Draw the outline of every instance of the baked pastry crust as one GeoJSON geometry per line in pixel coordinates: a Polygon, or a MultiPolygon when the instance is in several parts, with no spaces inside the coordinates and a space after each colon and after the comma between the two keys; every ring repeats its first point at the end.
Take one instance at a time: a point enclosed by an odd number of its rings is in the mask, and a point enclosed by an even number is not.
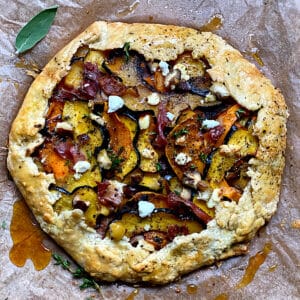
{"type": "Polygon", "coordinates": [[[55,55],[32,84],[25,98],[22,106],[12,126],[9,138],[8,168],[15,182],[44,231],[48,234],[60,245],[87,271],[93,276],[102,280],[111,281],[120,280],[128,282],[150,282],[156,284],[162,284],[172,281],[181,275],[217,260],[247,252],[247,243],[275,212],[279,198],[281,177],[284,166],[284,152],[286,144],[286,123],[288,115],[286,105],[280,91],[272,86],[270,81],[261,74],[255,66],[242,57],[241,53],[229,45],[220,37],[209,32],[201,32],[187,28],[167,25],[110,23],[100,21],[93,24],[55,55]],[[45,125],[45,119],[48,108],[48,102],[55,87],[68,72],[72,57],[80,46],[87,45],[92,49],[105,50],[123,47],[126,42],[130,42],[130,48],[141,54],[148,60],[156,59],[166,61],[172,60],[185,51],[191,51],[194,58],[206,57],[211,67],[208,71],[213,81],[223,83],[237,103],[251,111],[257,111],[257,119],[254,125],[254,132],[260,143],[255,157],[251,158],[248,174],[251,178],[238,203],[234,202],[217,202],[216,207],[216,216],[203,231],[185,236],[179,236],[159,251],[150,251],[141,244],[134,248],[127,240],[115,242],[107,238],[101,239],[94,229],[86,225],[82,211],[77,209],[56,214],[52,206],[59,197],[59,192],[49,190],[49,186],[55,183],[54,175],[39,171],[30,154],[44,141],[43,137],[39,132],[45,125]]]}

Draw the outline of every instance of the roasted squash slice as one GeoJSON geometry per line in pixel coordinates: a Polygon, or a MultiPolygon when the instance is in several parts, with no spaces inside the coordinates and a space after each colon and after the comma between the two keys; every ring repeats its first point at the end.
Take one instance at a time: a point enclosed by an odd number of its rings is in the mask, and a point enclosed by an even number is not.
{"type": "Polygon", "coordinates": [[[141,118],[149,120],[149,126],[145,129],[140,129],[137,144],[137,148],[140,154],[140,162],[139,166],[142,171],[145,172],[155,173],[157,172],[157,168],[159,157],[158,153],[156,151],[152,145],[153,140],[154,142],[155,136],[156,126],[154,122],[154,118],[152,115],[148,114],[141,118]]]}
{"type": "Polygon", "coordinates": [[[80,87],[83,80],[83,77],[84,65],[83,61],[75,61],[71,66],[71,68],[67,75],[65,76],[64,81],[64,85],[65,85],[70,88],[77,89],[80,87]]]}
{"type": "Polygon", "coordinates": [[[112,161],[113,170],[116,177],[121,180],[129,173],[135,168],[138,162],[139,158],[138,154],[133,144],[133,140],[137,129],[137,124],[133,125],[133,120],[126,116],[119,117],[117,113],[107,113],[107,106],[103,113],[103,117],[106,122],[106,127],[109,133],[109,155],[112,161]],[[114,164],[114,161],[117,162],[117,164],[114,164]]]}
{"type": "Polygon", "coordinates": [[[244,129],[239,129],[233,133],[228,142],[227,148],[226,152],[222,147],[215,152],[212,158],[211,164],[208,171],[206,179],[208,180],[212,188],[217,188],[223,179],[227,171],[231,169],[237,160],[243,157],[255,155],[258,147],[258,142],[256,137],[251,134],[248,130],[244,129]]]}
{"type": "Polygon", "coordinates": [[[138,68],[140,64],[140,60],[138,56],[136,55],[130,55],[128,58],[124,55],[116,55],[109,59],[104,61],[105,69],[106,69],[111,73],[115,75],[121,79],[123,84],[127,86],[131,86],[135,87],[142,83],[141,77],[138,72],[138,68]]]}
{"type": "Polygon", "coordinates": [[[184,173],[192,168],[196,170],[202,174],[205,167],[205,163],[201,159],[199,155],[203,150],[204,146],[204,137],[200,130],[200,126],[197,115],[195,112],[192,117],[175,126],[173,130],[169,133],[168,138],[168,143],[165,149],[166,156],[174,172],[180,180],[182,180],[184,173]],[[181,154],[187,156],[186,162],[178,162],[177,156],[181,154]]]}
{"type": "Polygon", "coordinates": [[[104,70],[102,66],[103,63],[105,59],[105,55],[101,51],[97,50],[90,50],[86,56],[84,60],[85,62],[89,62],[94,64],[97,65],[98,69],[103,72],[104,70]]]}
{"type": "Polygon", "coordinates": [[[187,228],[189,234],[202,231],[203,227],[199,222],[192,220],[182,220],[178,218],[173,214],[165,212],[155,212],[157,213],[152,213],[152,215],[148,217],[142,218],[137,215],[138,214],[132,213],[127,213],[123,214],[121,219],[113,223],[120,224],[127,229],[125,235],[130,238],[135,235],[143,233],[147,231],[151,231],[156,230],[163,232],[168,232],[168,228],[175,225],[187,228]]]}

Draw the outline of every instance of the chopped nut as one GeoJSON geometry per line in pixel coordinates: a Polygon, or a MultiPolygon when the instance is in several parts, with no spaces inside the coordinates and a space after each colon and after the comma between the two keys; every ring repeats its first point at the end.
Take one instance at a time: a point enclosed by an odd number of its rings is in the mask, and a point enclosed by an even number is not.
{"type": "Polygon", "coordinates": [[[188,171],[184,173],[183,180],[183,184],[184,184],[193,188],[197,189],[198,184],[202,181],[201,174],[199,172],[195,171],[188,171]]]}
{"type": "Polygon", "coordinates": [[[139,126],[141,130],[148,129],[150,124],[150,115],[145,115],[141,117],[140,117],[138,121],[139,125],[139,126]]]}
{"type": "Polygon", "coordinates": [[[166,87],[174,85],[176,86],[179,82],[180,81],[181,73],[179,69],[174,69],[173,72],[170,73],[166,76],[164,84],[166,87]]]}
{"type": "Polygon", "coordinates": [[[98,162],[100,167],[106,170],[109,170],[111,168],[112,164],[112,162],[108,155],[106,150],[104,149],[100,151],[97,157],[97,162],[98,162]]]}
{"type": "Polygon", "coordinates": [[[180,194],[180,197],[186,200],[190,200],[191,198],[191,190],[186,188],[183,188],[180,194]]]}

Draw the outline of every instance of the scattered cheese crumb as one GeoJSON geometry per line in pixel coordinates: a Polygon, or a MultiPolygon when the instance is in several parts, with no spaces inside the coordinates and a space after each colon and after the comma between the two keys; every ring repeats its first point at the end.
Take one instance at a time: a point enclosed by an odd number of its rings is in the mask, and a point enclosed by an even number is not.
{"type": "Polygon", "coordinates": [[[75,179],[79,179],[81,177],[82,173],[84,173],[88,170],[90,169],[91,165],[88,161],[78,161],[73,167],[73,168],[76,173],[74,175],[75,179]]]}
{"type": "Polygon", "coordinates": [[[190,78],[190,77],[187,72],[187,66],[186,66],[183,64],[179,63],[177,64],[172,68],[174,69],[178,69],[180,71],[181,75],[181,79],[188,81],[190,78]]]}
{"type": "Polygon", "coordinates": [[[205,102],[215,102],[216,100],[216,96],[210,92],[206,95],[205,100],[205,102]]]}
{"type": "Polygon", "coordinates": [[[114,112],[118,110],[124,106],[124,101],[121,97],[112,95],[108,97],[108,113],[110,113],[114,112]]]}
{"type": "Polygon", "coordinates": [[[138,204],[138,208],[139,216],[142,218],[147,217],[145,216],[150,216],[153,211],[154,211],[155,207],[153,203],[146,201],[139,201],[138,204]]]}
{"type": "Polygon", "coordinates": [[[221,198],[220,189],[214,189],[207,203],[207,205],[209,208],[213,208],[214,207],[220,202],[221,198]]]}
{"type": "Polygon", "coordinates": [[[154,150],[151,150],[147,148],[145,148],[141,151],[141,155],[142,157],[150,159],[153,158],[155,153],[154,154],[154,150]]]}
{"type": "Polygon", "coordinates": [[[218,121],[214,120],[209,120],[207,119],[202,122],[202,126],[208,129],[214,128],[215,127],[221,124],[218,121]]]}
{"type": "Polygon", "coordinates": [[[154,105],[154,106],[158,104],[159,104],[160,100],[160,97],[158,93],[153,93],[147,97],[147,101],[149,105],[154,105]]]}
{"type": "Polygon", "coordinates": [[[145,115],[141,117],[140,117],[138,121],[140,129],[143,130],[149,128],[150,122],[150,115],[145,115]]]}
{"type": "Polygon", "coordinates": [[[175,158],[175,162],[179,165],[186,165],[188,162],[192,161],[192,158],[186,154],[181,152],[181,153],[178,154],[175,158]]]}
{"type": "Polygon", "coordinates": [[[162,72],[162,75],[165,76],[169,74],[169,67],[168,63],[164,62],[165,61],[160,61],[159,66],[162,72]]]}
{"type": "Polygon", "coordinates": [[[168,119],[171,121],[173,121],[175,117],[175,115],[170,112],[167,112],[166,114],[168,119]]]}

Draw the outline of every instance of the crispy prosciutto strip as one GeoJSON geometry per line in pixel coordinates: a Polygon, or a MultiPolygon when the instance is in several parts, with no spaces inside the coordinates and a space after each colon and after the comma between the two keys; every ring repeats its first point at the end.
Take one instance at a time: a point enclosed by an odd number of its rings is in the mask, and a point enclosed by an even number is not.
{"type": "Polygon", "coordinates": [[[167,140],[164,134],[164,130],[169,122],[169,120],[167,117],[167,111],[165,106],[163,102],[160,102],[158,109],[157,123],[158,135],[156,138],[155,143],[155,145],[159,147],[160,148],[164,148],[167,144],[167,140]]]}
{"type": "Polygon", "coordinates": [[[197,217],[203,222],[206,224],[210,221],[212,220],[212,218],[198,207],[192,202],[188,200],[186,200],[176,195],[176,194],[172,192],[170,193],[169,193],[167,198],[168,204],[168,205],[173,206],[173,207],[179,205],[177,204],[182,204],[190,208],[195,215],[197,217]]]}
{"type": "Polygon", "coordinates": [[[86,160],[85,155],[81,153],[77,144],[75,144],[69,140],[65,141],[57,141],[59,142],[55,143],[54,148],[58,155],[63,158],[71,160],[74,164],[75,163],[79,161],[83,161],[86,160]]]}
{"type": "Polygon", "coordinates": [[[112,210],[120,205],[122,201],[120,195],[116,190],[114,186],[108,181],[105,181],[101,182],[97,182],[97,190],[98,200],[100,204],[105,206],[111,210],[112,210]]]}

